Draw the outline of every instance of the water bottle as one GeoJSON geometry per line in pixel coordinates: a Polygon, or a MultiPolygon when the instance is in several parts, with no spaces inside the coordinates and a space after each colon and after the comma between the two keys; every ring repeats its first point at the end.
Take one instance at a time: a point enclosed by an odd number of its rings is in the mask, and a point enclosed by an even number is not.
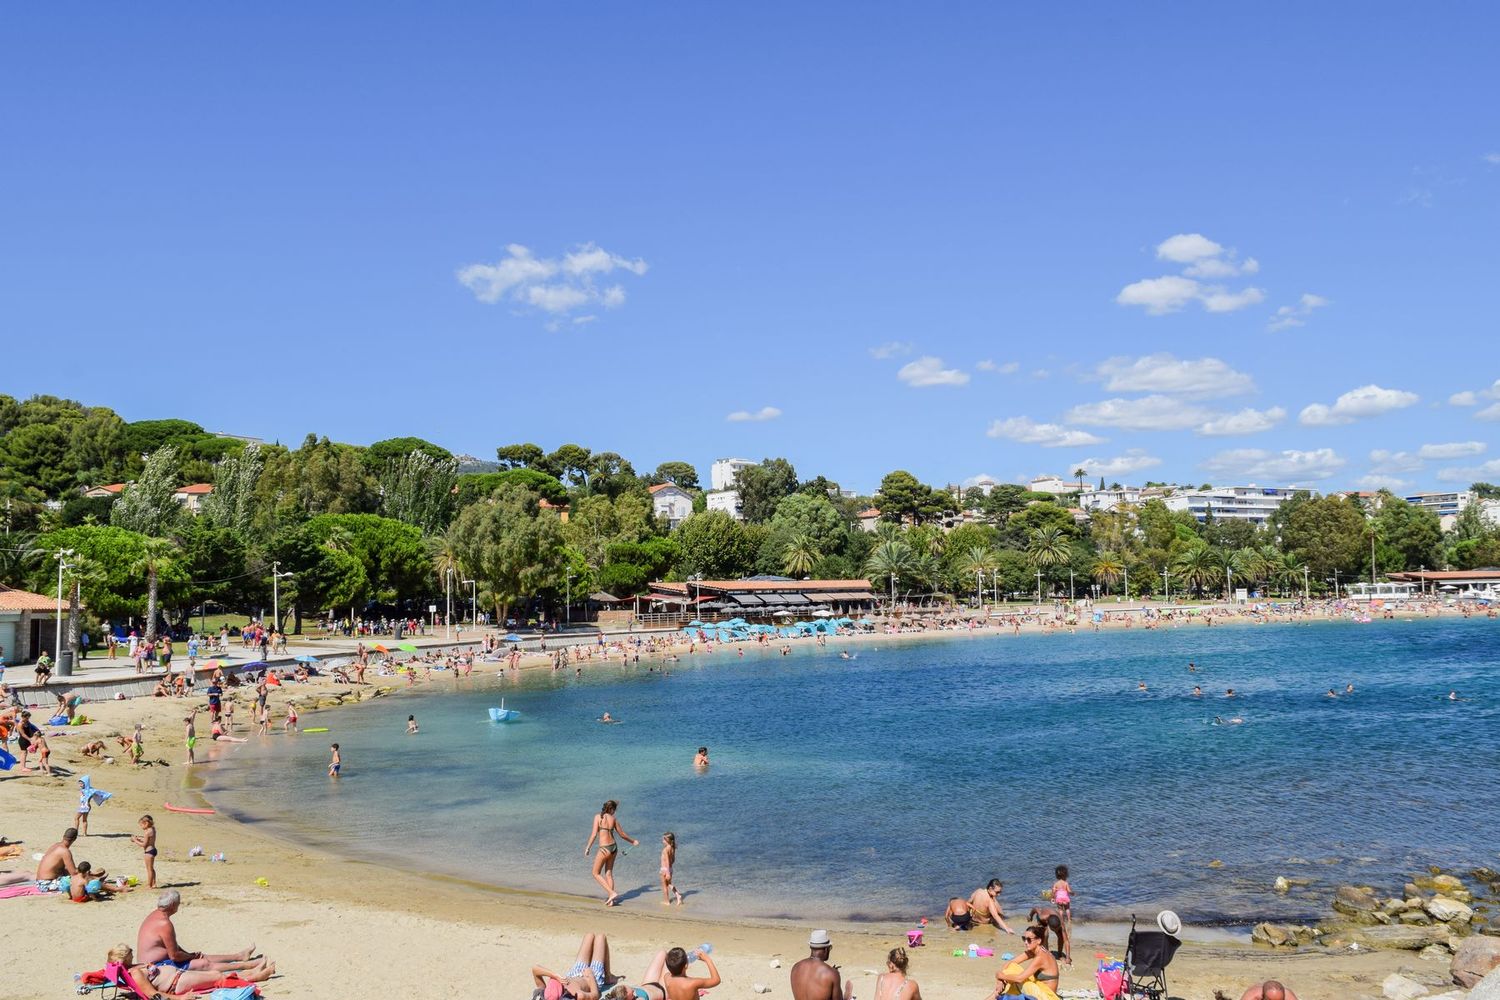
{"type": "Polygon", "coordinates": [[[702,943],[696,950],[700,958],[712,953],[713,949],[711,943],[702,943]]]}

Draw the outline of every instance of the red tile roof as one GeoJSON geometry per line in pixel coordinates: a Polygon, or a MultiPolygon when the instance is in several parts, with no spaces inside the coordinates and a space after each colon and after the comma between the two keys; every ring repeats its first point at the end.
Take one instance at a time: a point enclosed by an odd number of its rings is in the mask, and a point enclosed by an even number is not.
{"type": "MultiPolygon", "coordinates": [[[[842,580],[712,580],[694,581],[690,584],[694,590],[701,588],[719,591],[838,591],[871,589],[871,581],[863,579],[842,580]]],[[[687,594],[690,586],[689,582],[654,582],[650,585],[654,590],[687,594]]]]}
{"type": "Polygon", "coordinates": [[[653,495],[660,491],[668,488],[681,489],[681,488],[672,483],[665,483],[654,485],[648,488],[648,492],[653,495]]]}
{"type": "Polygon", "coordinates": [[[0,586],[0,610],[7,611],[50,611],[55,612],[56,608],[55,598],[16,589],[0,586]]]}
{"type": "Polygon", "coordinates": [[[204,495],[212,492],[215,487],[211,484],[200,483],[187,485],[180,488],[175,491],[177,494],[204,495]]]}
{"type": "Polygon", "coordinates": [[[881,512],[876,508],[872,507],[860,512],[857,516],[859,519],[874,518],[879,517],[881,512]]]}

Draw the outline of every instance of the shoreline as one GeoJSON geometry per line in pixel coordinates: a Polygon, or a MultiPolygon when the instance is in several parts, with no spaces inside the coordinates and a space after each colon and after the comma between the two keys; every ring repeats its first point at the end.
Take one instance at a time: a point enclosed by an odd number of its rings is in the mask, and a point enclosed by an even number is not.
{"type": "MultiPolygon", "coordinates": [[[[524,987],[529,964],[563,962],[583,931],[606,930],[615,945],[617,970],[633,978],[652,952],[666,944],[711,940],[726,979],[717,996],[752,997],[751,983],[764,983],[785,997],[785,970],[769,968],[773,957],[788,965],[802,954],[806,921],[723,917],[642,907],[605,910],[590,897],[497,885],[315,849],[229,815],[197,816],[162,813],[160,803],[203,793],[211,778],[184,774],[180,759],[180,704],[176,698],[90,703],[84,711],[100,721],[76,732],[93,739],[145,717],[148,758],[169,757],[171,766],[133,771],[123,762],[110,766],[78,757],[75,730],[54,741],[54,761],[116,793],[116,800],[94,814],[99,836],[84,837],[76,854],[123,874],[140,875],[139,856],[120,831],[133,832],[136,813],[152,811],[162,832],[161,882],[182,884],[186,905],[177,923],[189,947],[229,948],[250,929],[283,973],[266,985],[270,997],[324,997],[343,992],[334,984],[357,981],[361,968],[380,969],[389,986],[427,996],[460,996],[524,987]],[[188,845],[229,854],[227,865],[185,858],[188,845]],[[418,946],[431,934],[445,942],[441,956],[418,946]],[[388,963],[389,955],[410,952],[410,962],[388,963]]],[[[1206,1000],[1213,988],[1236,990],[1256,978],[1283,977],[1307,1000],[1333,1000],[1359,988],[1378,993],[1381,977],[1416,959],[1406,952],[1343,953],[1271,951],[1234,940],[1203,942],[1192,931],[1173,968],[1174,993],[1206,1000]]],[[[0,984],[0,997],[33,997],[71,981],[72,973],[101,966],[105,948],[130,938],[154,895],[140,890],[109,903],[72,908],[44,899],[6,901],[11,921],[0,921],[0,945],[31,950],[26,973],[0,984]]],[[[10,772],[0,774],[0,799],[9,815],[0,834],[26,840],[24,859],[54,841],[75,800],[69,778],[18,779],[10,772]]],[[[970,941],[1012,952],[1018,941],[988,929],[962,936],[940,927],[928,927],[928,948],[913,951],[913,973],[931,996],[975,995],[992,981],[992,962],[952,959],[947,952],[970,941]]],[[[904,940],[905,923],[833,923],[835,939],[862,996],[870,986],[863,970],[881,968],[884,949],[904,940]]],[[[1091,986],[1094,951],[1118,955],[1123,948],[1123,927],[1080,923],[1074,966],[1064,974],[1063,989],[1091,986]]],[[[868,634],[830,639],[830,643],[1004,636],[1009,627],[868,634]]],[[[328,697],[342,690],[325,681],[272,694],[278,717],[288,698],[328,697]]],[[[547,670],[551,659],[534,653],[525,657],[525,671],[547,670]]],[[[369,678],[396,687],[389,697],[406,688],[399,678],[369,678]]],[[[1317,614],[1285,624],[1336,620],[1317,614]]],[[[411,690],[434,691],[436,684],[420,680],[411,690]]],[[[1008,899],[1012,914],[1030,904],[1008,899]]]]}

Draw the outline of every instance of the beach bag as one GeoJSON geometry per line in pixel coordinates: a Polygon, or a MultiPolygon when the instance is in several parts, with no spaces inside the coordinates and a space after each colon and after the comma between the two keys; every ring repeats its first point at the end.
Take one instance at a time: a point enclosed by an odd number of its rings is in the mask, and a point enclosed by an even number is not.
{"type": "Polygon", "coordinates": [[[1096,985],[1103,1000],[1119,1000],[1123,990],[1124,973],[1122,968],[1101,968],[1096,973],[1096,985]]]}

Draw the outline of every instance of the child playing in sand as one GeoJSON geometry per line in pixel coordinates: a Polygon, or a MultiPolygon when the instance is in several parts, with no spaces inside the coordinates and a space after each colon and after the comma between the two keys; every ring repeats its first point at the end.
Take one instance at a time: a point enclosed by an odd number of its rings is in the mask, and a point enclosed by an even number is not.
{"type": "Polygon", "coordinates": [[[138,845],[142,848],[147,880],[146,887],[152,889],[156,888],[155,858],[158,852],[155,844],[156,838],[156,830],[152,816],[148,814],[140,817],[139,824],[143,832],[139,835],[134,835],[130,838],[133,843],[138,845]]]}
{"type": "Polygon", "coordinates": [[[331,759],[328,770],[328,776],[332,778],[338,778],[341,768],[341,757],[339,743],[333,743],[330,748],[331,750],[331,759]]]}
{"type": "Polygon", "coordinates": [[[1067,865],[1058,865],[1055,870],[1056,880],[1051,890],[1052,898],[1067,929],[1069,938],[1071,938],[1071,904],[1072,890],[1068,880],[1069,872],[1067,865]]]}
{"type": "Polygon", "coordinates": [[[673,880],[673,868],[676,851],[675,833],[667,832],[662,835],[663,846],[660,864],[660,875],[663,892],[663,906],[674,902],[679,906],[684,897],[677,889],[673,880]]]}

